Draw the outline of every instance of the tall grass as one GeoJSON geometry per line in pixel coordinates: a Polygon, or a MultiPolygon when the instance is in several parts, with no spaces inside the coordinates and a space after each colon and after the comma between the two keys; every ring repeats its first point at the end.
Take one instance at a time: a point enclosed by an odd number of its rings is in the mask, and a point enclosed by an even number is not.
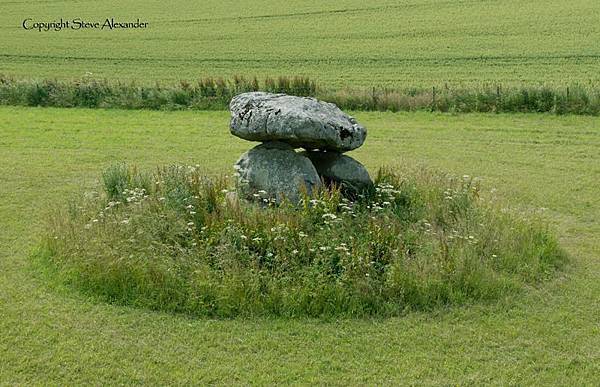
{"type": "Polygon", "coordinates": [[[239,202],[231,195],[232,185],[226,178],[208,178],[193,167],[174,166],[161,169],[151,176],[117,164],[103,173],[103,184],[100,191],[71,202],[50,218],[41,255],[59,272],[59,277],[76,287],[109,301],[195,315],[224,317],[257,315],[300,316],[342,315],[346,316],[395,315],[411,309],[429,309],[444,305],[455,305],[481,300],[492,300],[549,276],[565,261],[565,256],[544,225],[529,214],[517,214],[481,199],[478,184],[468,177],[458,178],[421,169],[403,173],[381,170],[376,177],[376,189],[354,201],[346,200],[337,189],[326,189],[302,200],[300,206],[276,205],[264,194],[253,203],[239,202]]]}
{"type": "Polygon", "coordinates": [[[260,82],[256,77],[248,79],[241,76],[235,76],[229,80],[218,78],[208,78],[165,85],[158,83],[152,85],[92,79],[85,78],[71,81],[47,80],[26,80],[0,76],[0,105],[73,107],[168,110],[190,109],[209,110],[225,110],[234,95],[250,91],[264,91],[314,97],[337,104],[341,109],[375,111],[414,111],[421,110],[464,113],[473,112],[541,112],[559,114],[600,115],[600,87],[594,84],[522,86],[483,85],[466,87],[442,85],[429,88],[351,88],[333,89],[319,85],[305,76],[268,78],[260,82]]]}
{"type": "Polygon", "coordinates": [[[126,83],[118,81],[114,82],[86,78],[72,81],[46,80],[20,80],[0,76],[0,104],[7,105],[34,106],[106,108],[170,110],[186,109],[217,110],[226,109],[232,97],[240,93],[260,90],[304,96],[314,96],[316,87],[315,82],[303,77],[280,77],[276,79],[267,78],[262,84],[256,78],[248,79],[237,75],[230,80],[219,78],[204,78],[194,82],[182,81],[177,84],[165,85],[158,83],[151,85],[142,85],[135,82],[126,83]]]}
{"type": "Polygon", "coordinates": [[[514,112],[529,112],[563,114],[600,115],[600,87],[592,84],[586,85],[575,84],[562,86],[547,85],[518,87],[514,86],[506,87],[482,84],[478,87],[451,87],[447,85],[423,89],[393,89],[385,88],[327,90],[321,91],[319,98],[336,104],[350,110],[407,111],[428,110],[433,111],[462,113],[479,112],[509,113],[514,112]]]}

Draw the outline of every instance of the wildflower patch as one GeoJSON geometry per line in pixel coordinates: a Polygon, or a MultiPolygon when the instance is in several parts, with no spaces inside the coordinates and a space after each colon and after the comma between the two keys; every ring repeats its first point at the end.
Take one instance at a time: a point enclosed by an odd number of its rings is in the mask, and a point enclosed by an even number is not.
{"type": "Polygon", "coordinates": [[[567,260],[555,238],[535,215],[519,213],[487,199],[476,180],[467,176],[455,177],[422,169],[407,170],[402,173],[381,169],[375,179],[375,187],[352,200],[345,198],[335,186],[322,188],[304,196],[296,203],[271,201],[263,190],[251,201],[231,199],[235,184],[225,177],[206,177],[194,166],[167,166],[152,174],[122,165],[115,165],[105,171],[98,191],[71,201],[49,219],[41,250],[47,263],[53,266],[60,279],[83,291],[107,301],[193,315],[226,317],[262,315],[291,316],[333,316],[397,315],[406,311],[494,299],[550,276],[567,260]]]}

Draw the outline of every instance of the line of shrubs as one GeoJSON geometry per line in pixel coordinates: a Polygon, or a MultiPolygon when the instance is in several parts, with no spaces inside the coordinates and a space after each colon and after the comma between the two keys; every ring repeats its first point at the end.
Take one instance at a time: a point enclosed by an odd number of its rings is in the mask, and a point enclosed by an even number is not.
{"type": "Polygon", "coordinates": [[[280,77],[276,79],[267,78],[261,84],[256,77],[249,79],[237,75],[230,80],[219,78],[204,78],[195,82],[181,81],[176,84],[165,85],[158,83],[151,85],[128,82],[101,80],[84,78],[70,81],[58,80],[26,80],[0,76],[0,105],[63,107],[111,108],[130,109],[175,110],[183,109],[220,110],[226,109],[232,97],[240,93],[260,90],[306,96],[314,96],[316,92],[316,83],[305,77],[280,77]]]}
{"type": "Polygon", "coordinates": [[[346,89],[320,92],[319,98],[332,102],[348,110],[385,111],[413,111],[424,110],[461,113],[482,112],[508,113],[521,112],[590,115],[596,116],[600,114],[600,88],[574,84],[561,87],[543,85],[539,86],[514,86],[504,87],[497,85],[483,85],[476,87],[455,88],[446,86],[427,89],[378,89],[374,88],[370,90],[346,89]]]}
{"type": "Polygon", "coordinates": [[[600,115],[600,88],[595,85],[574,84],[567,86],[544,85],[536,86],[515,86],[485,85],[465,87],[451,87],[447,85],[429,88],[350,88],[332,89],[319,86],[314,80],[302,76],[269,78],[259,81],[256,77],[250,78],[235,75],[232,79],[214,78],[204,78],[194,82],[183,81],[171,84],[139,84],[135,82],[110,81],[85,78],[74,80],[29,80],[0,76],[0,105],[104,108],[170,110],[192,109],[203,110],[225,110],[234,94],[251,91],[264,91],[314,97],[337,104],[341,109],[371,111],[415,111],[422,110],[463,113],[472,112],[545,112],[559,114],[600,115]]]}

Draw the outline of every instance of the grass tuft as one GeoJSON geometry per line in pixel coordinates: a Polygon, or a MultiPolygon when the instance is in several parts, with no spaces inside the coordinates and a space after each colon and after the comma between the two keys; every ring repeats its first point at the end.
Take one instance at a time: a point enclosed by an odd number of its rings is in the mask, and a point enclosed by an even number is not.
{"type": "Polygon", "coordinates": [[[102,192],[85,195],[51,216],[40,254],[61,273],[62,279],[80,289],[112,302],[201,316],[225,317],[267,315],[280,316],[384,316],[397,315],[407,310],[426,310],[447,305],[458,305],[481,300],[491,300],[547,278],[565,263],[566,257],[545,225],[533,215],[514,212],[481,197],[478,183],[469,177],[458,178],[420,168],[400,173],[384,168],[377,173],[375,189],[351,201],[343,197],[337,189],[327,189],[304,197],[299,207],[286,203],[278,206],[265,194],[259,194],[254,203],[240,202],[232,197],[232,183],[225,178],[207,177],[194,167],[174,166],[159,169],[152,176],[120,164],[109,167],[103,174],[102,192]]]}

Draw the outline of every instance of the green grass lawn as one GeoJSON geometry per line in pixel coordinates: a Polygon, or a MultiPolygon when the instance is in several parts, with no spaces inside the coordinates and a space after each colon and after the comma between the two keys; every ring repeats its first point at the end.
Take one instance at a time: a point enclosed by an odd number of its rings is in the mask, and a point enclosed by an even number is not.
{"type": "Polygon", "coordinates": [[[1,108],[0,113],[0,368],[0,384],[153,383],[283,383],[386,384],[406,383],[465,384],[470,383],[592,385],[600,384],[600,205],[597,193],[600,176],[600,119],[580,116],[356,113],[357,119],[368,127],[370,133],[364,146],[351,154],[374,170],[381,164],[422,163],[461,175],[466,174],[482,177],[484,187],[522,207],[546,208],[545,213],[572,258],[572,265],[555,280],[498,302],[426,313],[411,313],[401,318],[327,321],[278,319],[224,320],[195,319],[99,303],[53,283],[30,265],[29,257],[38,240],[45,214],[68,197],[96,184],[100,170],[117,159],[148,167],[174,162],[200,164],[210,172],[226,172],[240,154],[252,145],[229,135],[227,112],[169,112],[20,108],[1,108]]]}
{"type": "Polygon", "coordinates": [[[139,0],[123,1],[29,1],[0,2],[0,72],[21,77],[78,78],[90,71],[93,77],[147,81],[162,80],[195,79],[202,76],[229,76],[237,74],[265,76],[288,75],[307,75],[331,86],[362,86],[385,85],[430,87],[444,82],[464,84],[487,82],[513,83],[566,82],[598,82],[600,72],[599,25],[600,4],[597,0],[500,1],[478,0],[455,1],[412,0],[400,2],[390,0],[325,2],[314,0],[291,2],[268,0],[238,2],[210,0],[200,2],[139,0]],[[141,19],[150,23],[145,30],[69,30],[57,32],[25,31],[21,25],[25,18],[48,22],[62,18],[66,20],[102,21],[111,17],[124,21],[141,19]]]}

